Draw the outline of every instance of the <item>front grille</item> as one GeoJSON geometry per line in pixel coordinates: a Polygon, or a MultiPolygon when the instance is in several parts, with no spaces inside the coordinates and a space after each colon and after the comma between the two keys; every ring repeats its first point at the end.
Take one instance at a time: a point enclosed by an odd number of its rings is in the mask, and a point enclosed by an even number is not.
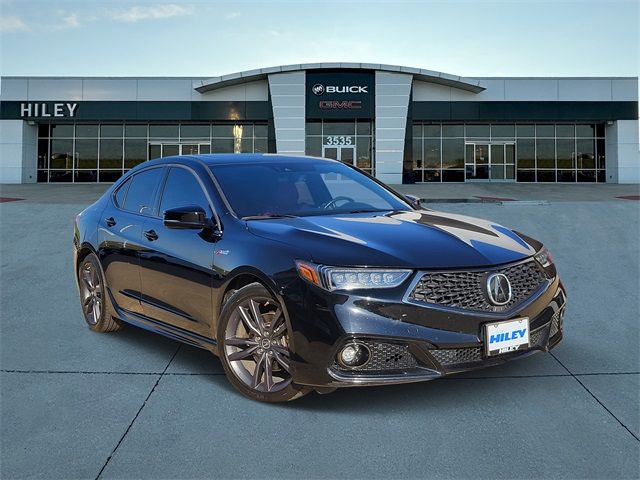
{"type": "Polygon", "coordinates": [[[341,367],[338,363],[334,363],[334,368],[344,371],[367,371],[404,370],[414,368],[418,366],[416,359],[410,352],[407,345],[400,344],[386,343],[368,340],[359,340],[359,342],[364,344],[370,349],[370,359],[366,364],[360,367],[350,368],[341,367]]]}
{"type": "Polygon", "coordinates": [[[545,273],[534,260],[494,270],[459,272],[442,272],[424,273],[409,295],[410,300],[422,303],[467,310],[490,312],[503,312],[509,310],[526,299],[537,290],[546,280],[545,273]],[[492,305],[487,298],[485,282],[490,273],[502,273],[510,280],[512,291],[512,298],[508,304],[501,306],[492,305]]]}

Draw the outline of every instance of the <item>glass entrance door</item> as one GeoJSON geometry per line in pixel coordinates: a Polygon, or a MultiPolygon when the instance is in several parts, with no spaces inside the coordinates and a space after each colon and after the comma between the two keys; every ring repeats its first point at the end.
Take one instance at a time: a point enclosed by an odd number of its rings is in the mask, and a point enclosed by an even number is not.
{"type": "Polygon", "coordinates": [[[465,145],[465,164],[466,180],[501,181],[514,181],[515,177],[515,145],[512,143],[469,143],[465,145]]]}
{"type": "Polygon", "coordinates": [[[331,159],[338,160],[351,165],[355,165],[355,145],[342,145],[334,146],[324,145],[322,151],[322,157],[331,159]]]}
{"type": "Polygon", "coordinates": [[[149,159],[159,158],[177,155],[188,155],[205,154],[210,153],[210,143],[186,143],[182,144],[178,143],[153,143],[149,145],[149,159]]]}

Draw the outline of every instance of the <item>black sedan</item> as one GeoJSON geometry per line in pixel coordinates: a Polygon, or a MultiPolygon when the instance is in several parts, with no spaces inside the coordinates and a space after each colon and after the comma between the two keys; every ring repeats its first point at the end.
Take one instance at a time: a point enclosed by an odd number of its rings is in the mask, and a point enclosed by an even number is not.
{"type": "Polygon", "coordinates": [[[493,365],[553,348],[561,339],[566,296],[549,252],[540,242],[492,222],[424,209],[415,198],[403,197],[359,170],[337,161],[305,157],[233,154],[171,157],[140,164],[112,186],[100,199],[77,216],[74,233],[74,257],[82,310],[88,326],[96,332],[117,331],[127,322],[218,354],[229,380],[240,392],[254,399],[271,402],[294,400],[314,389],[324,394],[338,387],[388,384],[428,380],[452,373],[493,365]]]}

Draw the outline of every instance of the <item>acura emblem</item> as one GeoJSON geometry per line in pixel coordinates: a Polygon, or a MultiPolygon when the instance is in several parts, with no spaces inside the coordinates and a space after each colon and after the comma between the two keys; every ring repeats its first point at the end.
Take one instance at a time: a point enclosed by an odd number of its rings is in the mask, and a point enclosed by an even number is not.
{"type": "Polygon", "coordinates": [[[312,92],[316,95],[321,95],[324,93],[325,89],[325,87],[321,84],[316,84],[312,86],[312,92]]]}
{"type": "Polygon", "coordinates": [[[509,279],[503,274],[499,273],[495,273],[487,276],[486,287],[488,297],[491,303],[497,306],[505,305],[511,301],[512,293],[511,285],[509,279]]]}

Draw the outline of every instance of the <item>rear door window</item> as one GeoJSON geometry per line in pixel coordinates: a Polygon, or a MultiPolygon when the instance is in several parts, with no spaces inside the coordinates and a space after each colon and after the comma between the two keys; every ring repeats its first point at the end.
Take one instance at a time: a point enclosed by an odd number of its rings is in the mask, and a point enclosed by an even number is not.
{"type": "Polygon", "coordinates": [[[127,191],[130,185],[130,179],[129,179],[123,183],[117,190],[114,196],[114,199],[116,204],[119,208],[123,208],[124,206],[124,202],[127,191]]]}
{"type": "Polygon", "coordinates": [[[154,214],[154,195],[162,176],[163,168],[153,168],[134,175],[130,181],[131,183],[125,198],[124,205],[125,210],[139,214],[150,216],[154,214]]]}

